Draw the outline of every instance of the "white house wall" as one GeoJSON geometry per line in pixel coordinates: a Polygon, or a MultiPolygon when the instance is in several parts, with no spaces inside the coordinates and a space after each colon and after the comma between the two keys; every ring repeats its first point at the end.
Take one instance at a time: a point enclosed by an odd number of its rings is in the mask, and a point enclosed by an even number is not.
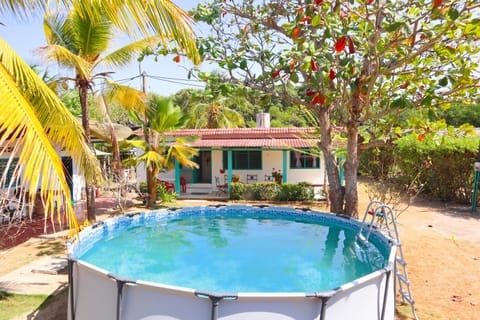
{"type": "MultiPolygon", "coordinates": [[[[283,150],[264,150],[262,154],[262,170],[233,170],[231,173],[240,175],[240,181],[246,182],[247,175],[256,174],[259,183],[265,181],[265,176],[271,176],[274,169],[279,170],[283,173],[283,150]]],[[[287,182],[293,183],[304,182],[309,182],[318,185],[323,185],[325,176],[324,163],[322,158],[320,165],[320,168],[302,169],[290,169],[290,155],[288,150],[287,152],[287,182]]],[[[212,150],[212,172],[213,176],[222,176],[220,172],[223,162],[221,150],[212,150]]]]}
{"type": "MultiPolygon", "coordinates": [[[[85,182],[83,175],[80,175],[79,165],[72,160],[72,201],[76,202],[82,199],[82,191],[84,190],[85,182]]],[[[13,154],[7,150],[1,154],[0,159],[7,159],[13,154]]],[[[59,148],[55,148],[60,157],[68,157],[69,155],[64,152],[59,150],[59,148]]],[[[41,185],[41,176],[39,182],[41,185]]],[[[18,151],[21,152],[21,150],[18,151]]]]}
{"type": "MultiPolygon", "coordinates": [[[[283,150],[263,150],[262,157],[262,170],[233,170],[232,173],[240,176],[240,182],[247,182],[247,175],[257,175],[257,182],[265,182],[265,176],[271,176],[274,169],[279,170],[283,173],[283,150]]],[[[290,151],[287,151],[287,182],[291,183],[306,182],[316,185],[323,185],[325,182],[325,165],[323,159],[319,159],[320,163],[320,168],[310,168],[304,169],[290,168],[290,151]]],[[[216,175],[223,182],[224,177],[227,173],[220,173],[223,163],[222,150],[211,150],[212,182],[214,185],[216,175]]],[[[146,181],[145,170],[145,166],[141,163],[137,168],[137,182],[146,181]]],[[[160,179],[171,180],[175,180],[175,170],[170,170],[160,174],[160,179]]]]}

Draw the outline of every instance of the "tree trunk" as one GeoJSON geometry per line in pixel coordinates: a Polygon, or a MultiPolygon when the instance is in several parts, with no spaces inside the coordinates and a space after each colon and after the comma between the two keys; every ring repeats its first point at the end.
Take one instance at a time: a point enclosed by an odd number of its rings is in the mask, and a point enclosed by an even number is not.
{"type": "Polygon", "coordinates": [[[107,104],[102,94],[101,102],[106,120],[107,120],[109,129],[110,137],[112,145],[112,164],[114,176],[114,181],[118,183],[120,189],[120,193],[123,197],[125,194],[125,186],[126,182],[124,180],[123,167],[121,161],[119,144],[117,139],[116,134],[113,123],[110,117],[110,112],[107,104]]]}
{"type": "Polygon", "coordinates": [[[343,209],[344,195],[345,191],[341,184],[338,163],[333,148],[331,123],[329,115],[329,111],[325,109],[321,109],[318,114],[321,140],[320,138],[320,147],[324,156],[328,179],[329,189],[328,195],[330,204],[330,211],[336,213],[342,213],[343,209]]]}
{"type": "Polygon", "coordinates": [[[152,169],[147,167],[147,185],[148,193],[149,197],[148,198],[147,207],[152,209],[155,207],[157,195],[156,188],[157,190],[156,170],[152,170],[152,169]]]}
{"type": "MultiPolygon", "coordinates": [[[[93,147],[91,142],[91,138],[89,122],[89,117],[88,94],[89,84],[87,80],[78,80],[80,102],[82,111],[82,125],[84,129],[85,133],[86,140],[89,147],[93,150],[93,147]]],[[[87,217],[88,221],[96,221],[95,196],[95,188],[87,182],[85,184],[86,197],[87,207],[87,217]]]]}
{"type": "Polygon", "coordinates": [[[347,154],[344,168],[345,186],[345,213],[350,216],[357,218],[358,216],[358,197],[357,186],[358,156],[358,126],[354,124],[350,125],[347,125],[347,133],[348,137],[347,141],[347,154]]]}

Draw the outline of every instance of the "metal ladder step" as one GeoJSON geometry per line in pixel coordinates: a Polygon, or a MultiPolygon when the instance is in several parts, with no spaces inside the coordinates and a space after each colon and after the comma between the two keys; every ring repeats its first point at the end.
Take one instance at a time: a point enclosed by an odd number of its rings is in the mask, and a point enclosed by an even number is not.
{"type": "Polygon", "coordinates": [[[404,274],[397,272],[397,274],[396,274],[398,278],[399,279],[407,285],[411,284],[410,283],[410,282],[406,276],[404,274]]]}
{"type": "Polygon", "coordinates": [[[399,290],[399,292],[404,299],[408,301],[409,304],[413,305],[415,303],[411,296],[406,292],[402,290],[399,290]]]}

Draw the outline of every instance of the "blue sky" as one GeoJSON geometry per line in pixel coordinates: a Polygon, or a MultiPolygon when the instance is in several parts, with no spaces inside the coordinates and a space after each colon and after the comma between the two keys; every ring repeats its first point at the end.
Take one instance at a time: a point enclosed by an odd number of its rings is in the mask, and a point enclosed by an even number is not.
{"type": "MultiPolygon", "coordinates": [[[[183,58],[179,64],[172,61],[173,56],[160,57],[156,63],[151,57],[140,64],[136,61],[126,68],[117,71],[112,75],[112,79],[136,88],[141,90],[141,82],[140,78],[129,80],[136,77],[140,74],[140,70],[146,71],[148,75],[153,77],[147,78],[147,91],[156,93],[162,95],[169,95],[186,88],[201,88],[204,84],[195,81],[187,80],[188,69],[194,66],[183,58]],[[155,79],[159,77],[164,80],[155,79]]],[[[0,15],[0,20],[5,26],[0,25],[0,35],[29,65],[42,65],[40,58],[34,54],[34,49],[46,44],[42,24],[42,17],[38,17],[31,19],[27,22],[12,18],[4,15],[0,15]]],[[[185,10],[189,10],[201,1],[183,0],[174,0],[173,2],[185,10]]],[[[48,66],[48,71],[50,75],[55,75],[63,72],[53,64],[48,66]]],[[[200,65],[201,70],[212,70],[211,66],[200,65]]],[[[198,35],[202,35],[202,30],[197,26],[194,27],[198,35]]]]}

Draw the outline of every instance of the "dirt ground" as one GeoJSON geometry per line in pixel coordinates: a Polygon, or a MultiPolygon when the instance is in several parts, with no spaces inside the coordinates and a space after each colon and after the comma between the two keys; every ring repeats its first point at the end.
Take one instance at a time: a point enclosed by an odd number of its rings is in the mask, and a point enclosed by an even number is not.
{"type": "MultiPolygon", "coordinates": [[[[406,210],[401,213],[397,220],[403,250],[407,265],[408,274],[411,282],[412,291],[418,318],[424,320],[475,320],[480,319],[480,212],[472,213],[469,206],[462,206],[435,201],[416,199],[406,210]]],[[[0,270],[2,265],[17,264],[27,257],[35,255],[40,245],[45,251],[46,241],[42,241],[37,245],[28,242],[4,251],[0,251],[0,270]]],[[[27,318],[41,320],[62,319],[66,304],[66,294],[58,295],[43,312],[36,312],[35,316],[27,318]]],[[[369,201],[364,185],[360,185],[359,212],[363,213],[369,201]]],[[[410,306],[399,306],[398,320],[412,319],[410,306]]],[[[191,201],[185,202],[179,201],[178,206],[199,204],[191,201]]],[[[52,254],[56,254],[63,249],[56,244],[52,254]]],[[[104,214],[100,217],[105,218],[110,214],[104,214]]]]}

